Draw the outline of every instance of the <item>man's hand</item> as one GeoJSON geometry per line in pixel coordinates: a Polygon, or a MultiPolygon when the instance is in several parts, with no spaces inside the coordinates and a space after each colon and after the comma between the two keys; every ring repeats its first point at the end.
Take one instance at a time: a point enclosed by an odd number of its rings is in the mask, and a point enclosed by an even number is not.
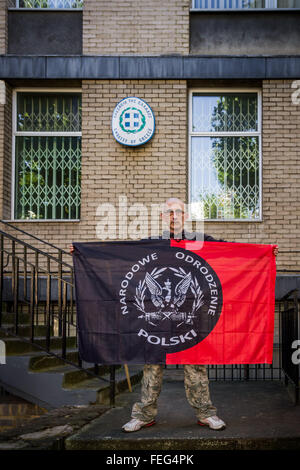
{"type": "Polygon", "coordinates": [[[74,250],[74,246],[72,245],[73,244],[69,245],[70,254],[73,254],[74,250]]]}
{"type": "Polygon", "coordinates": [[[277,256],[279,249],[278,251],[278,247],[274,247],[273,249],[273,253],[276,257],[277,256]]]}

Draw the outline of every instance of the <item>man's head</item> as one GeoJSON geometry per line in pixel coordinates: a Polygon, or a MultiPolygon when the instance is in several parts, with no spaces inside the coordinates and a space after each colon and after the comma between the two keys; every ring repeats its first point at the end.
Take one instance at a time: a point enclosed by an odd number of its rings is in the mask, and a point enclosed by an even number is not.
{"type": "Polygon", "coordinates": [[[163,205],[162,216],[163,221],[165,222],[171,235],[181,234],[184,226],[184,222],[188,216],[185,213],[185,204],[180,199],[176,198],[168,198],[163,205]]]}

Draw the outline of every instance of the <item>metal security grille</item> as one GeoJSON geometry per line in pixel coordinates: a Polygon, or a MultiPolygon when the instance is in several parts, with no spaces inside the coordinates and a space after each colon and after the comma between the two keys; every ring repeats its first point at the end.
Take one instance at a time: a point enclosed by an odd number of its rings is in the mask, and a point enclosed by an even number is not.
{"type": "Polygon", "coordinates": [[[15,133],[15,194],[14,215],[15,219],[78,219],[80,215],[81,150],[81,94],[34,93],[18,92],[16,102],[15,133]]]}
{"type": "Polygon", "coordinates": [[[191,216],[209,220],[256,220],[260,218],[260,180],[261,176],[260,165],[260,124],[257,93],[206,93],[192,92],[190,102],[191,111],[190,120],[190,199],[194,212],[191,216]]]}
{"type": "Polygon", "coordinates": [[[10,0],[9,6],[13,8],[36,8],[41,9],[39,8],[52,9],[83,9],[83,0],[10,0]]]}
{"type": "Polygon", "coordinates": [[[300,2],[297,0],[192,0],[192,9],[265,9],[288,8],[300,8],[300,2]]]}

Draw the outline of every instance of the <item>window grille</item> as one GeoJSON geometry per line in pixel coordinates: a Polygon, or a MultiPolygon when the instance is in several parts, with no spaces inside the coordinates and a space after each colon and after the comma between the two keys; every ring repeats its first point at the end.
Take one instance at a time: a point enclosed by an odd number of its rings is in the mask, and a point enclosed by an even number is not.
{"type": "Polygon", "coordinates": [[[196,92],[192,91],[190,102],[190,135],[189,139],[190,165],[189,192],[194,213],[191,214],[192,218],[197,218],[209,220],[259,220],[261,216],[260,205],[261,174],[260,155],[260,124],[257,92],[241,93],[232,93],[196,92]]]}
{"type": "Polygon", "coordinates": [[[211,10],[218,9],[222,10],[233,9],[296,9],[300,8],[300,0],[192,0],[192,10],[211,10]]]}
{"type": "Polygon", "coordinates": [[[23,9],[21,8],[34,9],[83,9],[83,0],[10,0],[8,4],[10,8],[18,8],[23,9]]]}
{"type": "Polygon", "coordinates": [[[71,93],[57,94],[52,92],[44,93],[17,92],[16,105],[16,115],[14,119],[15,176],[14,219],[78,219],[80,215],[81,150],[81,95],[71,93]]]}

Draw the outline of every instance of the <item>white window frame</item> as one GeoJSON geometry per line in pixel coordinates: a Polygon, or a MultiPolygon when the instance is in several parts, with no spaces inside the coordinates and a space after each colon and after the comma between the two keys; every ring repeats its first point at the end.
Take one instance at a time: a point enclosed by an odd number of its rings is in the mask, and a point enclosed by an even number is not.
{"type": "Polygon", "coordinates": [[[260,88],[189,88],[189,101],[188,124],[188,193],[189,211],[188,220],[192,221],[217,222],[222,223],[226,222],[245,223],[255,223],[263,221],[262,212],[262,92],[260,88]],[[253,219],[201,219],[191,215],[191,201],[192,163],[191,143],[193,137],[203,136],[208,137],[220,137],[241,136],[241,132],[193,132],[192,127],[192,108],[193,94],[197,93],[213,93],[217,94],[226,93],[257,93],[258,130],[250,132],[242,132],[243,136],[248,137],[248,136],[252,137],[257,136],[259,144],[259,218],[253,219]]]}
{"type": "MultiPolygon", "coordinates": [[[[12,163],[11,196],[11,221],[26,223],[29,222],[33,223],[54,222],[77,222],[81,219],[19,219],[15,218],[15,176],[16,178],[15,170],[16,158],[15,154],[16,144],[16,136],[32,136],[33,132],[30,131],[17,131],[17,93],[27,92],[39,94],[40,93],[67,94],[82,93],[82,88],[31,88],[29,87],[21,88],[14,88],[12,95],[12,163]]],[[[82,137],[82,131],[78,132],[34,132],[35,136],[78,136],[82,137]]]]}

